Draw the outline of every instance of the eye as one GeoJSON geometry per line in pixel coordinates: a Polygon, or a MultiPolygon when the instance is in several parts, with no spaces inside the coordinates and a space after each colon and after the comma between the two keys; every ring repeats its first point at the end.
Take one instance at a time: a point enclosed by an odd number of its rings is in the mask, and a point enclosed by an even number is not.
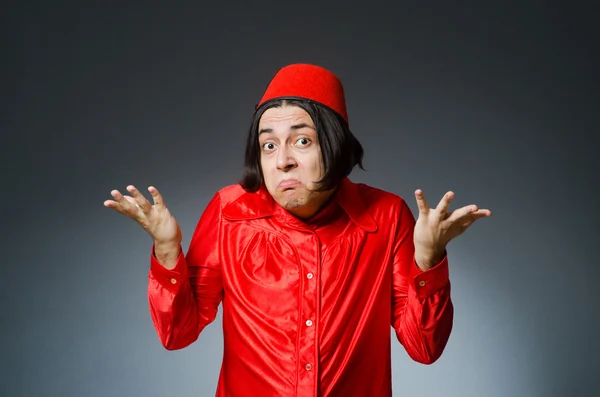
{"type": "Polygon", "coordinates": [[[301,146],[306,146],[310,144],[310,139],[304,137],[297,139],[296,143],[301,146]]]}
{"type": "Polygon", "coordinates": [[[270,151],[275,149],[275,144],[272,142],[267,142],[262,145],[263,149],[263,150],[270,151]]]}

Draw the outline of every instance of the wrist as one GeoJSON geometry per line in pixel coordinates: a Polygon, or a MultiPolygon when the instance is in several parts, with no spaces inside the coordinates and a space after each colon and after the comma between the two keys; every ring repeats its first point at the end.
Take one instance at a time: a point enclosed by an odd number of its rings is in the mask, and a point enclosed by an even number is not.
{"type": "Polygon", "coordinates": [[[154,244],[154,254],[158,262],[166,268],[172,270],[176,266],[178,258],[180,254],[180,242],[176,241],[161,242],[155,241],[154,244]]]}
{"type": "Polygon", "coordinates": [[[445,250],[439,252],[435,252],[425,253],[415,252],[415,256],[414,258],[416,263],[420,269],[424,271],[428,270],[432,268],[441,262],[444,258],[445,254],[445,250]]]}
{"type": "Polygon", "coordinates": [[[170,249],[177,248],[180,246],[181,240],[175,239],[171,240],[154,240],[154,244],[155,248],[166,249],[170,249]]]}

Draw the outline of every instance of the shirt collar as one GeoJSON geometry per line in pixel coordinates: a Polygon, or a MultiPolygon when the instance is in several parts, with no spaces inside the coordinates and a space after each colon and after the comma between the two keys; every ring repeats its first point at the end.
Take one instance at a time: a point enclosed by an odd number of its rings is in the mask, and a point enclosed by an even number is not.
{"type": "MultiPolygon", "coordinates": [[[[236,199],[230,202],[224,206],[222,213],[225,218],[231,220],[248,220],[274,216],[278,209],[278,205],[271,196],[263,185],[258,191],[253,193],[245,192],[236,199]]],[[[345,177],[340,183],[333,199],[344,211],[351,220],[355,224],[368,232],[375,232],[377,229],[377,224],[369,212],[358,185],[345,177]]]]}
{"type": "Polygon", "coordinates": [[[358,184],[354,183],[347,178],[344,178],[340,183],[334,199],[341,207],[355,224],[368,232],[375,232],[377,229],[377,224],[371,215],[362,195],[358,184]]]}

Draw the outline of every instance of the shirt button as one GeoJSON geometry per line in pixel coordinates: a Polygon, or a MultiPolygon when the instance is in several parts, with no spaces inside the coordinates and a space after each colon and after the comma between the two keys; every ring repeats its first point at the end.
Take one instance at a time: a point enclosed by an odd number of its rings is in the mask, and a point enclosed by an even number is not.
{"type": "Polygon", "coordinates": [[[311,325],[312,327],[313,323],[311,320],[307,320],[306,323],[306,325],[310,327],[311,325]]]}
{"type": "Polygon", "coordinates": [[[421,287],[425,286],[426,282],[424,281],[420,281],[419,284],[421,287]]]}
{"type": "Polygon", "coordinates": [[[170,278],[172,279],[170,280],[172,284],[176,284],[177,282],[178,281],[174,278],[170,278]]]}
{"type": "Polygon", "coordinates": [[[306,370],[309,371],[312,369],[312,365],[310,364],[306,364],[305,367],[306,370]]]}
{"type": "Polygon", "coordinates": [[[306,277],[309,279],[312,279],[313,277],[313,273],[308,273],[306,277]]]}

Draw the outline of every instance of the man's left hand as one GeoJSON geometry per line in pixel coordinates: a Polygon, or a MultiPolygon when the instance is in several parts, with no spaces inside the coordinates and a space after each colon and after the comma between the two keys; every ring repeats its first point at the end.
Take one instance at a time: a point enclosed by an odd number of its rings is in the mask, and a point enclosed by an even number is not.
{"type": "Polygon", "coordinates": [[[454,196],[453,192],[447,192],[438,204],[436,208],[430,210],[423,193],[420,189],[415,192],[416,199],[419,210],[419,215],[414,230],[415,260],[418,266],[424,271],[429,269],[438,263],[444,258],[447,244],[454,238],[461,234],[474,222],[478,219],[492,215],[489,209],[479,209],[477,205],[470,205],[448,212],[449,205],[454,196]]]}

